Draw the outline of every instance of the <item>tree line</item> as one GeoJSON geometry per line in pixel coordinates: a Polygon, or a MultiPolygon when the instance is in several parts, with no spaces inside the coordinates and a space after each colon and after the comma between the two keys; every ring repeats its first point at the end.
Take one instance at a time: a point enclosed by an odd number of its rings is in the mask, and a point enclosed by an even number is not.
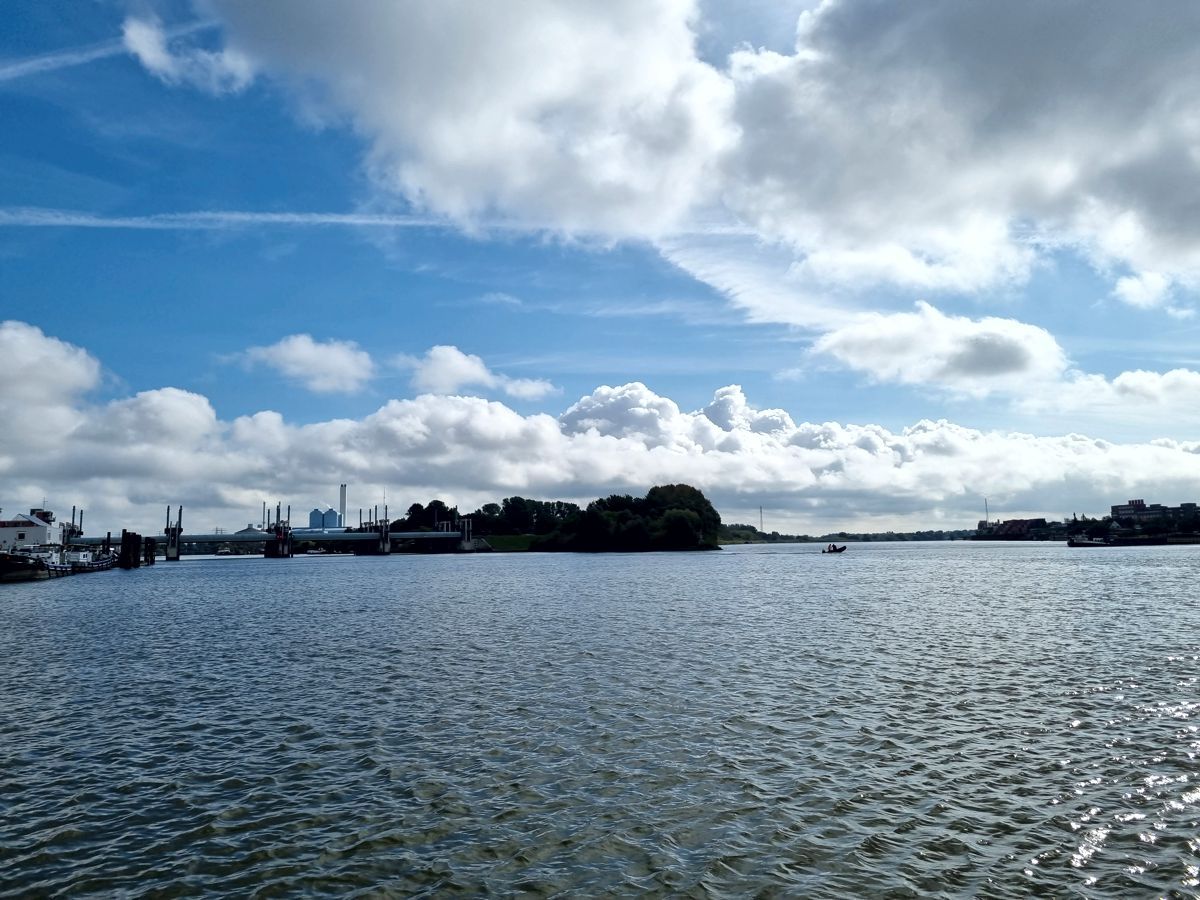
{"type": "Polygon", "coordinates": [[[765,532],[750,524],[733,523],[721,526],[720,543],[822,543],[852,541],[857,542],[884,542],[964,540],[976,533],[974,529],[946,530],[924,530],[912,532],[854,533],[843,531],[818,535],[794,534],[782,534],[777,531],[765,532]]]}
{"type": "MultiPolygon", "coordinates": [[[[508,535],[533,535],[528,549],[550,551],[628,551],[718,549],[721,524],[720,515],[699,489],[683,484],[653,486],[644,497],[616,494],[593,501],[583,508],[571,502],[533,500],[514,495],[497,503],[488,503],[471,513],[473,535],[481,537],[508,535]]],[[[390,524],[391,531],[437,530],[444,523],[456,523],[460,516],[458,509],[436,499],[427,504],[413,503],[404,516],[390,524]]]]}

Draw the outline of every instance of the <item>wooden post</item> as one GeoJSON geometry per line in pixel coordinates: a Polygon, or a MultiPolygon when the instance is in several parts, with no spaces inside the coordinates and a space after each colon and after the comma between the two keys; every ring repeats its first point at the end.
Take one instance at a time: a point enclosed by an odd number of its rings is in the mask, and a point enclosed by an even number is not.
{"type": "Polygon", "coordinates": [[[123,529],[122,531],[118,562],[119,567],[126,570],[140,567],[142,563],[142,536],[137,533],[128,531],[123,529]]]}

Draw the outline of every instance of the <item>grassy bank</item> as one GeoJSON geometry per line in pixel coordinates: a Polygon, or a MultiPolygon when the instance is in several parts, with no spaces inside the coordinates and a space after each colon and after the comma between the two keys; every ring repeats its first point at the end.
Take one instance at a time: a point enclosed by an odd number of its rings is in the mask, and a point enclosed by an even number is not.
{"type": "Polygon", "coordinates": [[[488,544],[497,552],[519,552],[528,551],[535,539],[535,535],[490,535],[485,538],[488,544]]]}

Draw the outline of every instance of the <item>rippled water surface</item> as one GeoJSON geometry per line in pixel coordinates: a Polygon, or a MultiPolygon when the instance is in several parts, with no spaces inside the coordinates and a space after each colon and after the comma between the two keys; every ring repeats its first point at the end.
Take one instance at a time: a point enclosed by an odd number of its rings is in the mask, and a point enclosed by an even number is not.
{"type": "Polygon", "coordinates": [[[817,546],[742,547],[711,554],[400,556],[385,558],[208,559],[0,588],[0,895],[290,895],[364,892],[376,895],[1005,896],[1197,896],[1200,859],[1200,613],[1197,604],[1200,546],[1071,551],[1055,544],[854,544],[842,557],[821,556],[817,546]]]}

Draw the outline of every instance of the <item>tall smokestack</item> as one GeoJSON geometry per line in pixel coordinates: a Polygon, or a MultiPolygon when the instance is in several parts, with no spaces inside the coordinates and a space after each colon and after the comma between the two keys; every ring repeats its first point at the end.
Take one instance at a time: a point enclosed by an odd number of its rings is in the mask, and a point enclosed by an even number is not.
{"type": "Polygon", "coordinates": [[[338,526],[345,527],[345,522],[347,498],[347,485],[343,483],[340,487],[338,526]]]}

